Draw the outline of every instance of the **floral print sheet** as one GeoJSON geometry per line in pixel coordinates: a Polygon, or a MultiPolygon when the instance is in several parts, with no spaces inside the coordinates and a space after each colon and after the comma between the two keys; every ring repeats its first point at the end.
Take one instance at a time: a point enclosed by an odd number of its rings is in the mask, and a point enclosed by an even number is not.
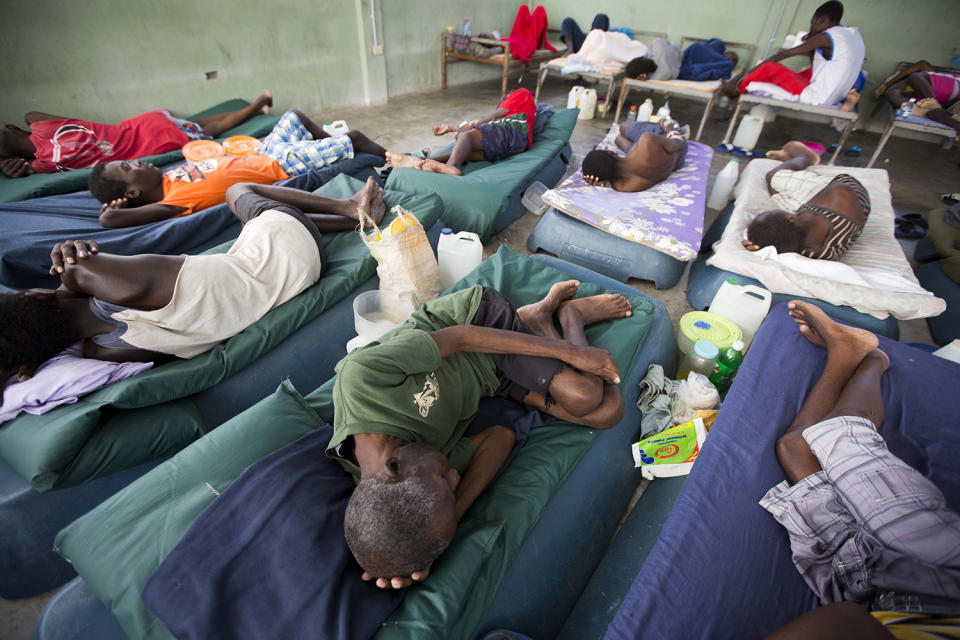
{"type": "MultiPolygon", "coordinates": [[[[613,235],[659,250],[681,261],[690,261],[696,258],[702,240],[707,183],[713,151],[709,146],[689,141],[685,164],[665,181],[643,192],[631,193],[618,192],[609,187],[593,187],[584,182],[580,168],[559,186],[546,192],[542,199],[563,213],[613,235]]],[[[619,125],[614,125],[597,148],[625,155],[614,143],[619,131],[619,125]]]]}

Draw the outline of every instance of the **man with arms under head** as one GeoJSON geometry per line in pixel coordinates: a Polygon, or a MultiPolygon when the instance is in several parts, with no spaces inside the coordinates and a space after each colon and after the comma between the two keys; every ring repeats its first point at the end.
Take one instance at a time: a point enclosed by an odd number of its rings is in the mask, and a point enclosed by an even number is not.
{"type": "Polygon", "coordinates": [[[743,245],[747,250],[756,251],[767,246],[774,246],[778,253],[796,252],[806,257],[817,259],[839,260],[860,235],[870,212],[870,201],[868,193],[861,183],[850,175],[842,174],[832,177],[805,170],[819,163],[819,156],[802,142],[790,141],[780,150],[767,152],[767,157],[782,160],[781,164],[766,174],[766,181],[774,200],[783,209],[761,212],[749,224],[743,245]]]}
{"type": "Polygon", "coordinates": [[[805,399],[792,423],[776,443],[776,454],[787,478],[768,492],[760,502],[788,531],[795,565],[824,606],[803,615],[768,637],[772,640],[819,640],[857,638],[960,637],[960,586],[960,517],[947,507],[942,493],[925,476],[891,454],[878,430],[884,419],[881,378],[891,363],[871,332],[835,323],[817,306],[794,300],[788,305],[802,335],[828,352],[823,373],[805,399]]]}
{"type": "Polygon", "coordinates": [[[482,397],[509,398],[557,418],[596,429],[612,428],[624,414],[617,367],[609,352],[589,346],[583,331],[587,324],[631,316],[630,302],[616,293],[571,300],[579,285],[576,280],[556,283],[542,301],[516,309],[499,292],[478,285],[428,302],[404,325],[377,342],[350,354],[338,364],[334,392],[334,435],[327,450],[359,482],[346,511],[345,532],[349,547],[369,578],[382,588],[402,588],[427,577],[431,564],[449,544],[460,518],[507,461],[515,442],[514,429],[497,425],[474,434],[468,431],[482,397]],[[556,316],[562,329],[562,337],[553,324],[556,316]]]}
{"type": "Polygon", "coordinates": [[[227,155],[217,158],[179,166],[165,172],[151,164],[138,161],[115,161],[94,167],[88,181],[92,195],[102,203],[99,221],[103,226],[111,228],[135,226],[186,215],[223,203],[228,187],[241,182],[271,184],[354,156],[354,151],[369,153],[384,158],[386,150],[355,129],[341,136],[331,136],[299,110],[287,111],[271,132],[261,142],[256,152],[240,156],[227,155]]]}
{"type": "Polygon", "coordinates": [[[674,120],[662,119],[659,124],[651,123],[632,122],[623,126],[616,140],[617,147],[627,151],[626,156],[621,157],[611,151],[603,150],[591,150],[584,158],[581,168],[585,181],[592,186],[603,186],[609,182],[613,189],[622,192],[637,192],[646,190],[663,181],[675,170],[682,168],[687,150],[688,126],[680,127],[674,120]]]}
{"type": "Polygon", "coordinates": [[[190,140],[216,137],[260,113],[268,113],[273,103],[271,92],[264,92],[255,102],[239,110],[210,115],[193,122],[174,117],[166,110],[150,111],[114,125],[62,117],[39,112],[28,112],[24,118],[31,131],[26,131],[8,123],[0,132],[0,170],[9,177],[15,178],[37,173],[49,173],[89,167],[112,160],[128,160],[179,149],[190,140]]]}
{"type": "Polygon", "coordinates": [[[228,204],[245,225],[227,254],[177,256],[148,254],[125,256],[100,253],[96,243],[78,240],[57,244],[51,252],[51,274],[61,277],[62,285],[56,291],[39,289],[0,294],[0,320],[5,328],[0,339],[0,379],[5,381],[14,374],[25,380],[41,364],[69,346],[82,341],[84,357],[115,361],[165,361],[196,356],[245,329],[272,309],[292,298],[319,280],[323,266],[323,233],[355,229],[359,224],[357,208],[364,208],[377,223],[386,212],[379,187],[371,177],[363,189],[350,199],[339,200],[289,188],[251,184],[234,185],[227,194],[228,204]]]}
{"type": "Polygon", "coordinates": [[[851,89],[856,82],[863,64],[865,49],[864,42],[857,29],[840,25],[843,14],[843,5],[835,0],[830,0],[817,8],[811,19],[810,28],[803,42],[792,48],[779,51],[768,58],[738,81],[722,81],[722,90],[729,98],[734,98],[740,93],[747,92],[750,84],[754,82],[771,83],[796,96],[800,103],[815,105],[830,106],[842,103],[845,110],[851,110],[860,96],[851,89]],[[798,73],[778,62],[794,56],[810,57],[811,66],[798,73]]]}

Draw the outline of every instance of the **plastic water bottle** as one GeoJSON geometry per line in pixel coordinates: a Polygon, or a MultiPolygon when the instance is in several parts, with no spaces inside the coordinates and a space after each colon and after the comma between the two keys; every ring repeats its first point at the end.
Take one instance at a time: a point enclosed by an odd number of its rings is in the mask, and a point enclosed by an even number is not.
{"type": "Polygon", "coordinates": [[[438,242],[438,262],[441,286],[444,291],[476,268],[482,261],[483,246],[479,236],[475,233],[464,231],[454,234],[450,228],[443,228],[438,242]]]}
{"type": "Polygon", "coordinates": [[[628,122],[636,121],[637,117],[638,109],[636,105],[630,106],[630,109],[627,118],[628,122]]]}
{"type": "Polygon", "coordinates": [[[719,354],[714,367],[708,378],[720,392],[726,391],[735,375],[738,368],[742,362],[743,358],[744,342],[737,340],[729,347],[719,354]]]}
{"type": "Polygon", "coordinates": [[[905,119],[911,115],[916,102],[916,98],[912,98],[908,101],[902,103],[896,115],[897,118],[905,119]]]}
{"type": "Polygon", "coordinates": [[[465,18],[462,29],[462,35],[471,36],[471,28],[469,18],[465,18]]]}
{"type": "Polygon", "coordinates": [[[653,114],[653,104],[651,99],[647,98],[639,108],[635,119],[639,122],[648,122],[653,114]]]}
{"type": "Polygon", "coordinates": [[[657,120],[666,119],[670,119],[670,112],[669,103],[667,100],[662,107],[658,109],[656,114],[657,116],[657,120]]]}
{"type": "Polygon", "coordinates": [[[568,94],[567,103],[566,108],[570,109],[572,108],[576,108],[580,97],[585,90],[585,87],[578,85],[571,88],[568,94]]]}
{"type": "Polygon", "coordinates": [[[715,367],[719,352],[718,348],[713,343],[706,340],[699,340],[694,344],[694,348],[685,355],[678,370],[677,377],[678,380],[686,380],[690,372],[696,372],[708,377],[715,367]]]}
{"type": "Polygon", "coordinates": [[[732,159],[728,163],[720,172],[715,179],[714,185],[707,202],[707,207],[718,210],[723,209],[729,201],[733,188],[737,181],[739,174],[739,165],[737,159],[732,159]]]}

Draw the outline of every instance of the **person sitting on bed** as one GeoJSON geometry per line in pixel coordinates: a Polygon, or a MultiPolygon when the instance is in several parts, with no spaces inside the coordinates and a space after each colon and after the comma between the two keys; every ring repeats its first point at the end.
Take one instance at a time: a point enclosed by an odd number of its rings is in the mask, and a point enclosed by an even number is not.
{"type": "Polygon", "coordinates": [[[326,451],[359,481],[345,512],[345,540],[364,571],[363,577],[383,588],[402,588],[427,577],[431,565],[449,543],[460,518],[507,461],[516,437],[510,425],[495,426],[464,438],[482,397],[506,397],[555,417],[595,429],[608,429],[619,423],[624,410],[618,369],[609,351],[589,346],[584,333],[585,325],[631,316],[630,302],[618,293],[572,299],[580,284],[573,280],[555,284],[543,300],[517,309],[499,292],[479,285],[427,302],[408,322],[378,342],[355,351],[338,363],[334,395],[334,435],[326,451]],[[557,317],[564,336],[553,326],[557,317]]]}
{"type": "Polygon", "coordinates": [[[687,150],[688,126],[680,127],[674,120],[662,119],[659,123],[632,122],[622,127],[616,142],[617,146],[627,151],[623,158],[608,150],[592,150],[584,158],[581,168],[585,182],[593,186],[604,186],[608,181],[617,192],[637,192],[646,190],[663,181],[675,170],[682,168],[687,150]]]}
{"type": "Polygon", "coordinates": [[[115,161],[94,167],[88,180],[88,186],[93,196],[102,203],[99,221],[104,227],[113,228],[135,226],[186,215],[223,203],[229,186],[243,182],[269,184],[331,164],[339,160],[353,157],[355,151],[369,153],[385,159],[386,150],[359,131],[353,130],[341,136],[331,136],[299,110],[287,111],[271,132],[262,141],[256,152],[241,156],[228,155],[191,164],[185,164],[164,172],[152,164],[139,161],[115,161]]]}
{"type": "Polygon", "coordinates": [[[776,444],[776,455],[787,478],[765,494],[760,503],[788,532],[794,564],[823,604],[767,637],[771,640],[803,639],[957,637],[960,631],[960,516],[947,507],[942,492],[922,474],[892,454],[877,429],[884,419],[881,378],[891,363],[871,332],[833,322],[818,306],[794,300],[788,305],[802,335],[827,353],[823,373],[804,400],[796,416],[776,444]],[[922,632],[923,626],[931,626],[929,635],[922,632]]]}
{"type": "Polygon", "coordinates": [[[83,341],[83,356],[108,361],[165,361],[199,355],[253,324],[268,312],[317,282],[322,272],[323,233],[354,229],[359,225],[358,207],[366,210],[377,223],[385,214],[382,192],[372,177],[354,197],[340,200],[285,187],[251,184],[235,184],[227,193],[228,204],[245,226],[227,253],[220,254],[179,256],[145,254],[129,256],[100,253],[97,243],[77,240],[53,246],[51,274],[61,277],[62,285],[56,290],[34,289],[0,295],[0,321],[4,328],[0,342],[0,379],[6,381],[12,374],[27,379],[38,366],[70,345],[83,341]]]}
{"type": "Polygon", "coordinates": [[[738,81],[722,81],[722,90],[731,99],[748,90],[750,84],[754,82],[771,83],[796,96],[799,103],[822,106],[832,106],[847,101],[844,107],[851,110],[859,95],[850,91],[858,79],[864,60],[865,46],[857,28],[840,26],[844,6],[836,0],[831,0],[818,7],[811,18],[810,29],[803,42],[795,47],[779,51],[768,58],[738,81]],[[810,57],[812,66],[798,73],[783,65],[778,61],[795,56],[810,57]]]}
{"type": "Polygon", "coordinates": [[[539,133],[554,110],[550,105],[535,103],[533,94],[528,89],[517,89],[500,102],[496,111],[484,118],[455,125],[441,124],[433,127],[434,136],[456,133],[456,139],[450,151],[431,155],[425,149],[422,157],[387,152],[387,161],[393,167],[403,167],[451,175],[462,175],[459,167],[468,161],[497,162],[524,151],[531,146],[534,134],[539,133]]]}
{"type": "Polygon", "coordinates": [[[808,258],[838,260],[859,237],[870,213],[870,201],[868,193],[861,183],[845,173],[831,177],[804,170],[819,162],[819,156],[802,142],[790,141],[781,150],[768,152],[767,156],[784,162],[766,174],[766,180],[774,201],[786,210],[774,210],[761,213],[752,220],[747,229],[747,239],[742,242],[746,250],[755,251],[767,246],[774,246],[778,253],[796,252],[808,258]]]}
{"type": "Polygon", "coordinates": [[[108,160],[127,160],[179,149],[190,140],[216,137],[259,113],[268,113],[273,103],[271,92],[264,92],[254,103],[234,111],[210,115],[193,122],[174,117],[167,110],[157,110],[144,113],[115,125],[62,117],[39,112],[29,112],[23,117],[30,130],[26,131],[10,124],[0,131],[0,170],[8,177],[15,178],[37,173],[49,173],[90,167],[108,160]]]}

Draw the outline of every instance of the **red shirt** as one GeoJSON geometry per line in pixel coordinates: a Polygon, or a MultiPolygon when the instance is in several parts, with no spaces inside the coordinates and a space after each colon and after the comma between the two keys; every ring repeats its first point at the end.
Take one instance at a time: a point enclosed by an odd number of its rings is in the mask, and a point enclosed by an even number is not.
{"type": "Polygon", "coordinates": [[[526,118],[528,130],[528,137],[527,150],[532,144],[533,130],[535,122],[536,112],[536,102],[535,104],[533,93],[526,89],[520,89],[515,90],[511,93],[499,104],[499,108],[507,109],[508,113],[501,117],[506,117],[516,114],[524,114],[526,118]]]}
{"type": "Polygon", "coordinates": [[[161,153],[181,148],[189,139],[163,111],[150,111],[115,125],[72,119],[38,121],[30,125],[31,131],[30,139],[36,148],[35,154],[36,158],[31,164],[35,172],[44,173],[84,168],[115,160],[128,160],[161,153]]]}

